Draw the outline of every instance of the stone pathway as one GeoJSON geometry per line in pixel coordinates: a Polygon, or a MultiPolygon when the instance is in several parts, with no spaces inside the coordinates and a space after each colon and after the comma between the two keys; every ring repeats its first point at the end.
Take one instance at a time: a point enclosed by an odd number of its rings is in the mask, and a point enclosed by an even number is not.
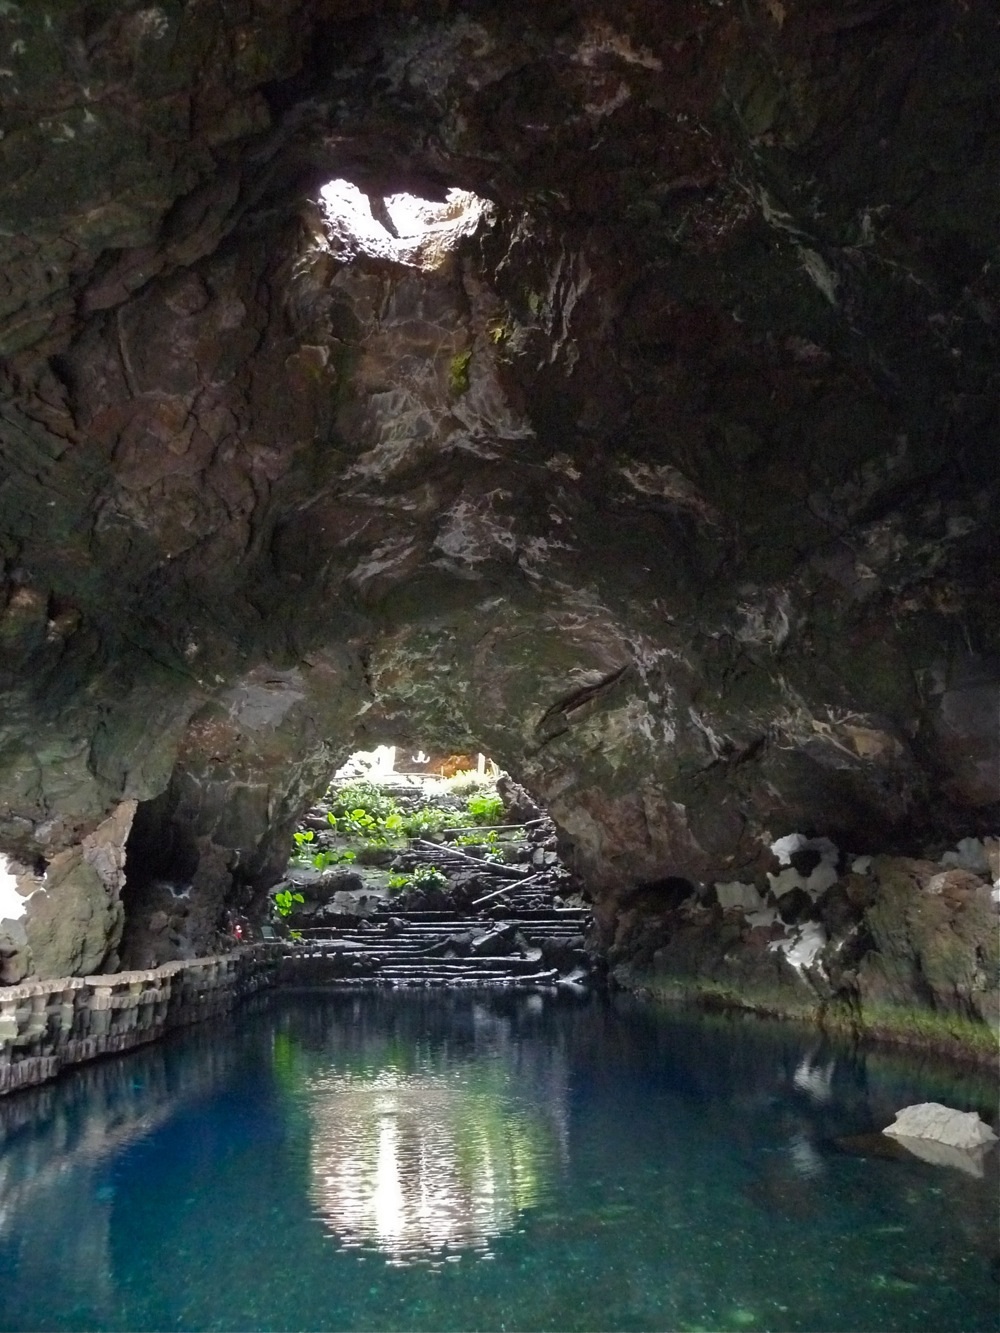
{"type": "MultiPolygon", "coordinates": [[[[410,837],[404,847],[374,853],[397,873],[432,865],[446,880],[439,886],[413,886],[394,896],[386,889],[387,871],[359,865],[317,877],[299,868],[288,881],[313,901],[298,908],[288,921],[293,937],[285,942],[278,980],[284,984],[342,984],[400,986],[586,986],[596,983],[594,966],[584,944],[593,916],[575,895],[573,878],[557,857],[555,827],[519,788],[510,803],[520,819],[488,829],[480,826],[445,828],[436,838],[410,837]],[[503,859],[456,844],[460,834],[491,833],[502,838],[503,859]]],[[[404,811],[449,801],[458,812],[464,807],[434,778],[390,774],[376,785],[404,811]]],[[[329,841],[324,805],[319,805],[303,822],[329,841]]]]}
{"type": "Polygon", "coordinates": [[[592,967],[584,946],[591,915],[587,909],[550,907],[490,918],[445,912],[419,911],[380,914],[339,926],[325,926],[303,931],[301,939],[289,943],[279,969],[279,981],[286,984],[376,984],[390,986],[586,986],[594,983],[592,967]]]}

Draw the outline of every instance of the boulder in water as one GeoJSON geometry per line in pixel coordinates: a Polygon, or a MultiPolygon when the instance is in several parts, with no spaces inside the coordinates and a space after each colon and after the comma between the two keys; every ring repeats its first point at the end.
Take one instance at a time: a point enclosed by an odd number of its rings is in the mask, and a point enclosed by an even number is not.
{"type": "Polygon", "coordinates": [[[967,1151],[986,1147],[997,1141],[998,1135],[974,1112],[962,1112],[938,1103],[928,1102],[907,1107],[897,1112],[895,1122],[883,1130],[884,1134],[901,1139],[929,1140],[967,1151]]]}
{"type": "Polygon", "coordinates": [[[983,1176],[983,1159],[988,1148],[997,1141],[997,1134],[974,1112],[961,1112],[937,1103],[923,1103],[904,1108],[897,1113],[896,1121],[882,1132],[896,1140],[913,1155],[933,1165],[950,1166],[976,1177],[983,1176]]]}

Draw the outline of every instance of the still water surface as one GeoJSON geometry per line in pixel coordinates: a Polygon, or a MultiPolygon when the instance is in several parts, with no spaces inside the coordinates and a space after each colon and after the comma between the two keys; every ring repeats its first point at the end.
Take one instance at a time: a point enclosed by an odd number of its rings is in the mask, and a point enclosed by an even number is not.
{"type": "Polygon", "coordinates": [[[783,1026],[740,1020],[677,1018],[630,1000],[468,993],[324,993],[276,996],[239,1022],[212,1032],[200,1029],[0,1103],[0,1328],[7,1330],[879,1330],[997,1330],[997,1152],[979,1179],[952,1168],[845,1153],[835,1140],[885,1126],[899,1106],[928,1099],[995,1114],[995,1081],[884,1052],[860,1054],[783,1026]]]}

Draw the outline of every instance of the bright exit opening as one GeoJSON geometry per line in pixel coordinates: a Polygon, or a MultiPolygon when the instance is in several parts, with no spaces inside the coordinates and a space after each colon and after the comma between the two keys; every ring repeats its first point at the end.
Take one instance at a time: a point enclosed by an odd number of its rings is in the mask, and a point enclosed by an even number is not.
{"type": "Polygon", "coordinates": [[[331,241],[352,253],[387,259],[413,267],[432,269],[438,267],[464,236],[471,235],[483,219],[490,220],[493,211],[490,203],[470,192],[454,188],[449,190],[444,201],[431,201],[406,193],[381,196],[365,193],[348,180],[335,179],[323,187],[319,194],[331,241]]]}

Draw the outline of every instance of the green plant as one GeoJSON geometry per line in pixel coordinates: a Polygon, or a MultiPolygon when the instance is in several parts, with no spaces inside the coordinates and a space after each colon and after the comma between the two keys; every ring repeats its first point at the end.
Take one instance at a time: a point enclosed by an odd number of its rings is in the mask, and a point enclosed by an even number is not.
{"type": "Polygon", "coordinates": [[[411,877],[413,884],[420,887],[441,887],[447,883],[447,875],[434,865],[429,864],[425,865],[418,865],[414,870],[411,877]]]}
{"type": "Polygon", "coordinates": [[[327,817],[329,823],[336,825],[337,819],[359,809],[376,820],[383,820],[393,814],[398,812],[395,800],[370,782],[361,780],[347,785],[335,791],[331,788],[330,797],[330,807],[327,817]]]}
{"type": "Polygon", "coordinates": [[[452,393],[457,396],[466,392],[470,385],[469,370],[473,351],[469,349],[452,356],[449,366],[449,385],[452,393]]]}
{"type": "Polygon", "coordinates": [[[455,840],[456,844],[468,846],[482,846],[490,850],[496,850],[499,836],[495,828],[478,833],[469,833],[458,836],[455,840]]]}
{"type": "Polygon", "coordinates": [[[359,807],[348,812],[338,821],[341,827],[358,836],[369,837],[376,832],[379,826],[378,818],[359,807]]]}
{"type": "Polygon", "coordinates": [[[352,850],[329,850],[321,851],[313,857],[311,863],[314,868],[322,871],[332,865],[344,863],[353,863],[356,859],[357,853],[352,850]]]}
{"type": "Polygon", "coordinates": [[[274,907],[277,914],[283,919],[289,917],[294,910],[294,905],[304,903],[304,896],[300,893],[285,889],[276,891],[274,895],[274,907]]]}
{"type": "Polygon", "coordinates": [[[439,832],[448,827],[459,827],[463,821],[457,813],[437,806],[424,806],[404,817],[401,822],[401,830],[409,837],[422,837],[439,832]]]}
{"type": "Polygon", "coordinates": [[[329,824],[340,834],[346,837],[362,840],[367,846],[383,846],[400,835],[404,820],[393,798],[383,793],[370,782],[360,781],[331,792],[331,805],[326,817],[329,824]]]}
{"type": "Polygon", "coordinates": [[[474,823],[486,825],[498,823],[502,818],[504,811],[503,803],[500,797],[494,793],[490,794],[484,794],[470,796],[467,801],[467,808],[474,823]]]}
{"type": "Polygon", "coordinates": [[[445,873],[434,865],[428,865],[420,864],[409,874],[398,874],[389,876],[388,887],[391,892],[396,892],[408,887],[422,887],[426,888],[441,887],[447,883],[447,877],[445,873]]]}

